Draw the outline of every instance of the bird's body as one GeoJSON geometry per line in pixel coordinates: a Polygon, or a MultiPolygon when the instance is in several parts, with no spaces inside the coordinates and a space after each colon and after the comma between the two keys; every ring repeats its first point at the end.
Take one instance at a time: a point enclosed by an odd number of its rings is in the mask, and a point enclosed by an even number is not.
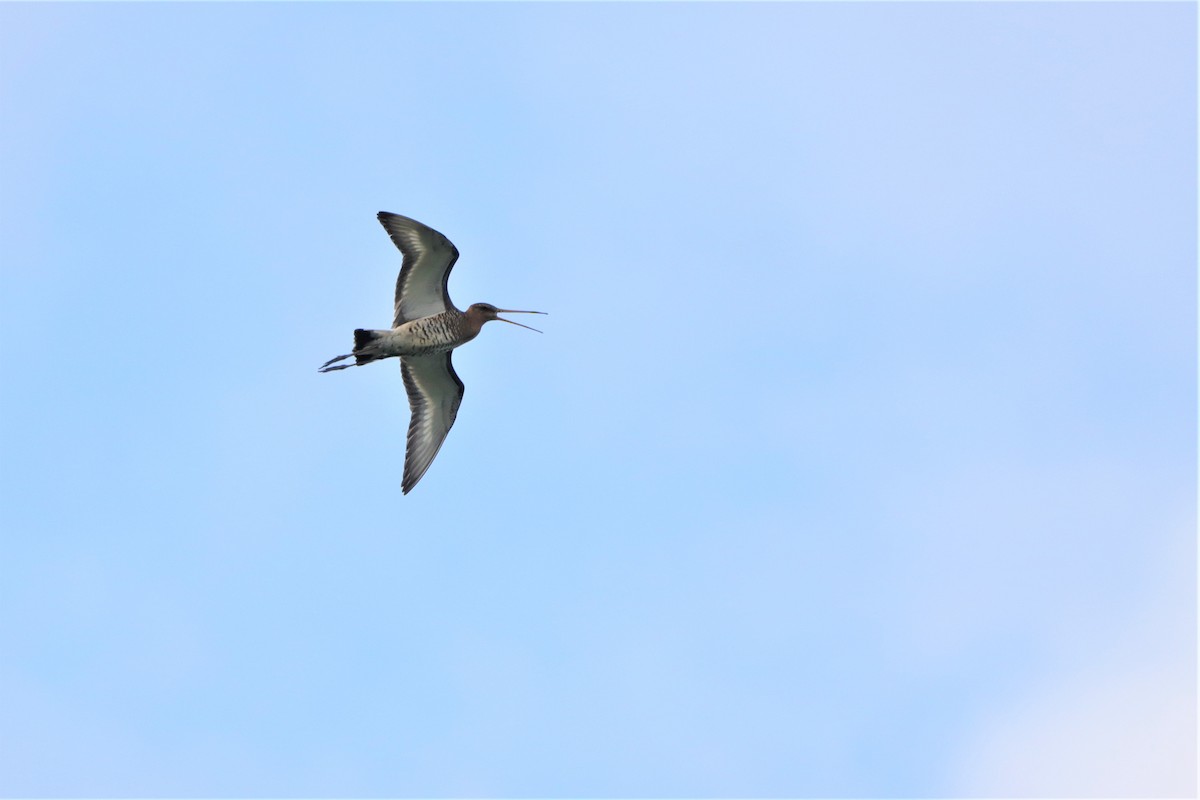
{"type": "Polygon", "coordinates": [[[483,320],[455,309],[430,316],[416,319],[389,330],[369,331],[373,335],[373,344],[383,357],[421,355],[449,351],[475,338],[481,331],[483,320]]]}
{"type": "Polygon", "coordinates": [[[405,495],[420,480],[439,450],[455,418],[465,390],[452,366],[451,350],[475,338],[487,321],[496,320],[527,327],[499,317],[498,313],[544,313],[501,309],[486,303],[475,303],[463,313],[451,303],[447,290],[448,275],[458,257],[458,250],[442,234],[412,219],[382,211],[377,216],[404,257],[396,288],[393,327],[388,330],[356,329],[354,352],[329,360],[319,370],[325,373],[392,357],[400,357],[403,378],[412,414],[409,428],[402,488],[405,495]],[[355,358],[354,364],[330,366],[348,358],[355,358]]]}

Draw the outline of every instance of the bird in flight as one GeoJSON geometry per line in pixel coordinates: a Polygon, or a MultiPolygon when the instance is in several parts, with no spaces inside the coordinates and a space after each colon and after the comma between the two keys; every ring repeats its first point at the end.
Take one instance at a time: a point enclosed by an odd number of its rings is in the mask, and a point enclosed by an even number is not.
{"type": "Polygon", "coordinates": [[[411,411],[402,484],[405,495],[418,483],[436,456],[454,422],[464,393],[464,385],[452,367],[452,349],[474,339],[487,321],[498,320],[539,332],[534,328],[499,317],[498,313],[521,313],[542,314],[546,312],[500,309],[488,303],[473,303],[464,313],[454,306],[447,292],[448,277],[460,253],[444,235],[410,218],[387,212],[378,212],[378,219],[403,255],[402,266],[396,283],[393,326],[390,330],[354,330],[354,352],[331,359],[319,368],[319,372],[330,372],[398,356],[411,411]],[[355,363],[332,366],[351,357],[355,363]]]}

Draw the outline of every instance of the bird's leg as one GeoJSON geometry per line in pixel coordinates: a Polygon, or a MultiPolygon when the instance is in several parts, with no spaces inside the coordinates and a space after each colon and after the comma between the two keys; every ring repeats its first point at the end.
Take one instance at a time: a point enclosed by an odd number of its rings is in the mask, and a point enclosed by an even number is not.
{"type": "Polygon", "coordinates": [[[345,354],[329,360],[319,368],[319,372],[326,372],[339,370],[354,366],[357,364],[349,364],[333,367],[330,366],[330,365],[342,360],[353,357],[354,354],[345,354]]]}

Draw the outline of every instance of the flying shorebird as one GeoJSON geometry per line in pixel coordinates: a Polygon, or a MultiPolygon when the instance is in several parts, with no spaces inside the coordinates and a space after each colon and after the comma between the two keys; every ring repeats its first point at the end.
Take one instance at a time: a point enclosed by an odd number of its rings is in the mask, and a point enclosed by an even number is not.
{"type": "Polygon", "coordinates": [[[453,349],[474,339],[487,321],[498,320],[539,332],[534,328],[499,317],[499,313],[546,313],[500,309],[488,303],[474,303],[464,312],[455,307],[447,292],[448,277],[459,255],[454,245],[442,234],[410,218],[387,212],[379,212],[377,217],[404,257],[396,285],[393,327],[389,330],[354,330],[354,352],[330,359],[318,371],[329,372],[400,356],[402,377],[411,409],[402,486],[405,495],[418,483],[436,456],[454,422],[464,393],[464,386],[453,368],[451,356],[453,349]],[[330,366],[353,356],[356,363],[330,366]]]}

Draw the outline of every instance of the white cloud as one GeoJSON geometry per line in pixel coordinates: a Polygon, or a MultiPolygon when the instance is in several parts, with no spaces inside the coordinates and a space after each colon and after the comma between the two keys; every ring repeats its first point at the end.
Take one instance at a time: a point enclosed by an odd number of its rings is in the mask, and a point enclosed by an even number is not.
{"type": "Polygon", "coordinates": [[[966,796],[1135,797],[1194,797],[1196,792],[1195,677],[1186,670],[1148,664],[1139,668],[1109,671],[1095,675],[1066,675],[1056,684],[1044,686],[1019,706],[988,721],[967,756],[953,793],[966,796]]]}
{"type": "Polygon", "coordinates": [[[1024,697],[984,720],[966,743],[952,776],[951,793],[964,796],[1135,797],[1196,797],[1197,788],[1197,722],[1195,552],[1190,533],[1174,541],[1187,543],[1162,566],[1156,591],[1116,639],[1120,645],[1060,672],[1032,688],[1024,697]]]}

